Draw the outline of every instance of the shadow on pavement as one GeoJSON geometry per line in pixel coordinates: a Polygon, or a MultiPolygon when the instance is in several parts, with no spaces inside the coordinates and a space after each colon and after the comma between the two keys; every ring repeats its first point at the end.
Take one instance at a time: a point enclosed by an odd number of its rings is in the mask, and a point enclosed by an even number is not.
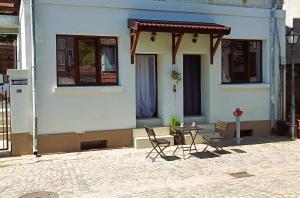
{"type": "Polygon", "coordinates": [[[239,149],[229,149],[237,153],[248,153],[246,151],[239,149]]]}
{"type": "Polygon", "coordinates": [[[201,152],[191,153],[191,155],[200,159],[206,159],[211,158],[220,157],[220,155],[218,155],[215,153],[208,151],[204,151],[206,152],[201,152]]]}
{"type": "Polygon", "coordinates": [[[176,156],[166,156],[162,158],[167,161],[172,161],[178,160],[182,159],[176,156]]]}
{"type": "Polygon", "coordinates": [[[232,154],[230,151],[224,150],[218,150],[220,151],[215,151],[213,152],[219,155],[232,154]]]}
{"type": "MultiPolygon", "coordinates": [[[[273,136],[275,135],[268,137],[242,137],[241,143],[239,144],[240,146],[244,145],[267,144],[265,143],[287,142],[291,140],[287,137],[279,136],[273,136]]],[[[233,138],[227,138],[223,140],[223,147],[233,146],[237,146],[236,140],[233,138]]]]}

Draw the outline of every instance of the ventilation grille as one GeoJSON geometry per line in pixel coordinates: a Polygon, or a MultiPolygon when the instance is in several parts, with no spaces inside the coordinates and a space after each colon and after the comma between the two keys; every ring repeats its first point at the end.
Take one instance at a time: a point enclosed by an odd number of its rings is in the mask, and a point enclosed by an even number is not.
{"type": "MultiPolygon", "coordinates": [[[[240,132],[240,136],[243,137],[247,137],[251,136],[249,137],[253,136],[253,129],[244,129],[246,130],[241,130],[240,132]]],[[[236,137],[236,130],[235,132],[235,139],[236,137]]]]}
{"type": "Polygon", "coordinates": [[[81,142],[81,151],[91,150],[96,149],[100,149],[107,148],[107,140],[95,140],[97,141],[93,141],[81,142]]]}

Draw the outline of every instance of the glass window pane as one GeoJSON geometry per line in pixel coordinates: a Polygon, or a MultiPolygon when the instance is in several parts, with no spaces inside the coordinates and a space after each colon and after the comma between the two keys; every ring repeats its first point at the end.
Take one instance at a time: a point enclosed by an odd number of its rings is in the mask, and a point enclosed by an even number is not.
{"type": "Polygon", "coordinates": [[[58,51],[57,54],[58,52],[57,57],[57,64],[60,65],[65,65],[65,51],[58,51]]]}
{"type": "Polygon", "coordinates": [[[258,83],[262,82],[262,41],[236,40],[228,40],[226,39],[222,41],[222,83],[258,83]]]}
{"type": "Polygon", "coordinates": [[[231,41],[229,40],[223,40],[222,43],[222,81],[223,83],[227,83],[231,82],[230,69],[231,51],[231,41]]]}
{"type": "Polygon", "coordinates": [[[66,48],[65,50],[58,50],[57,59],[58,64],[57,68],[58,80],[58,85],[74,85],[75,83],[75,66],[74,61],[75,63],[74,50],[74,37],[68,36],[67,36],[64,44],[66,48]]]}
{"type": "Polygon", "coordinates": [[[117,82],[117,52],[116,39],[114,38],[102,38],[100,39],[101,43],[101,83],[112,84],[116,84],[117,82]]]}
{"type": "Polygon", "coordinates": [[[57,49],[65,49],[65,37],[58,37],[57,40],[57,49]]]}
{"type": "Polygon", "coordinates": [[[248,42],[246,41],[234,41],[232,47],[233,47],[232,52],[232,58],[231,77],[234,82],[248,82],[248,70],[247,66],[248,62],[247,56],[248,50],[248,42]]]}
{"type": "Polygon", "coordinates": [[[79,76],[80,83],[88,84],[91,83],[95,83],[97,82],[96,77],[96,48],[97,44],[96,40],[90,39],[81,39],[79,40],[78,41],[78,45],[79,65],[79,76]]]}
{"type": "Polygon", "coordinates": [[[257,41],[253,41],[249,42],[249,72],[250,70],[249,77],[249,81],[252,82],[260,82],[262,81],[261,76],[261,42],[257,41]]]}

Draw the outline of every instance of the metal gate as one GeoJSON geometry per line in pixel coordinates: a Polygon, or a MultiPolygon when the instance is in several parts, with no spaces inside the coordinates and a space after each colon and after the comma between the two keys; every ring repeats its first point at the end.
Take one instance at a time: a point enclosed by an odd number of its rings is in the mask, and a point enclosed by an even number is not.
{"type": "Polygon", "coordinates": [[[10,132],[11,130],[10,125],[11,127],[10,120],[10,102],[9,91],[9,86],[5,84],[1,85],[0,86],[0,150],[9,150],[10,148],[10,132]]]}

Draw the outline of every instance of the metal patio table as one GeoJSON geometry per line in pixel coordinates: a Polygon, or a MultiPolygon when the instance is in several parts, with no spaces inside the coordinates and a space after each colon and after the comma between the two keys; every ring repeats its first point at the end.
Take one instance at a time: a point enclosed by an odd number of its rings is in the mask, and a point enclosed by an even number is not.
{"type": "Polygon", "coordinates": [[[178,141],[179,141],[175,150],[173,153],[173,155],[175,154],[179,147],[180,145],[183,153],[183,159],[185,159],[185,151],[189,151],[190,154],[192,150],[196,150],[196,152],[198,152],[197,148],[195,144],[195,140],[200,130],[204,130],[203,129],[196,126],[191,126],[185,125],[187,126],[179,127],[181,126],[175,127],[176,132],[175,136],[178,137],[178,141]],[[192,140],[192,141],[190,145],[184,145],[184,136],[187,135],[187,134],[191,136],[192,140]],[[195,131],[194,135],[193,135],[192,131],[195,131]],[[192,148],[193,147],[195,148],[192,148]]]}

